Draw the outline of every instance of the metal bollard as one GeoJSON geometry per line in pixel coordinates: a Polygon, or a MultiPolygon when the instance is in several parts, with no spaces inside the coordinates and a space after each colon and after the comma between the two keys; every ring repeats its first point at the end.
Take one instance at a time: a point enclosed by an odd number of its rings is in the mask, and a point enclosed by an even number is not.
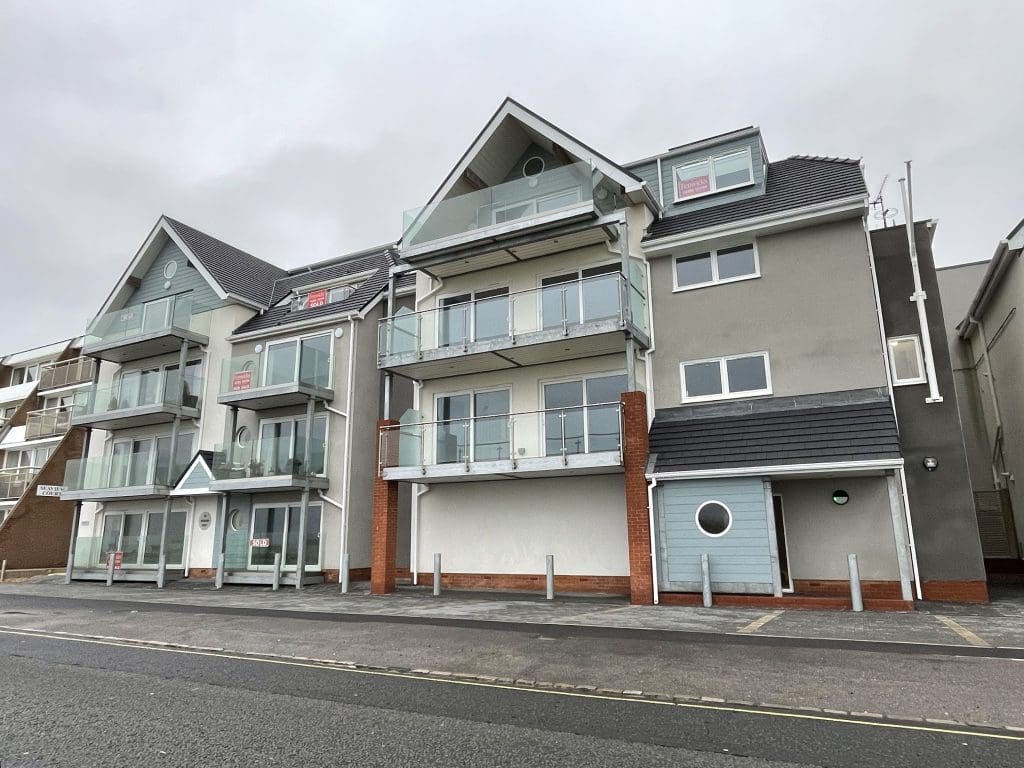
{"type": "Polygon", "coordinates": [[[712,607],[713,602],[712,595],[709,554],[701,554],[701,570],[702,578],[703,606],[707,608],[712,607]]]}
{"type": "Polygon", "coordinates": [[[114,564],[114,554],[108,554],[107,570],[106,577],[106,586],[111,587],[113,582],[114,564]]]}
{"type": "Polygon", "coordinates": [[[554,600],[554,555],[546,555],[546,600],[554,600]]]}
{"type": "Polygon", "coordinates": [[[162,589],[164,588],[166,577],[166,554],[161,554],[158,561],[157,582],[157,588],[162,589]]]}
{"type": "Polygon", "coordinates": [[[5,577],[7,562],[5,558],[0,564],[0,583],[3,583],[5,577]]]}
{"type": "Polygon", "coordinates": [[[434,553],[433,593],[434,596],[439,596],[441,593],[441,553],[434,553]]]}
{"type": "Polygon", "coordinates": [[[347,552],[342,557],[340,578],[341,592],[347,594],[349,591],[350,566],[349,565],[350,560],[347,552]]]}
{"type": "Polygon", "coordinates": [[[281,572],[281,553],[275,553],[273,570],[272,591],[278,591],[280,586],[281,572]]]}
{"type": "Polygon", "coordinates": [[[858,563],[856,554],[848,554],[848,561],[852,609],[855,612],[863,612],[864,609],[858,563]]]}
{"type": "Polygon", "coordinates": [[[222,589],[224,584],[225,566],[225,554],[221,551],[218,555],[216,576],[215,583],[215,589],[222,589]]]}

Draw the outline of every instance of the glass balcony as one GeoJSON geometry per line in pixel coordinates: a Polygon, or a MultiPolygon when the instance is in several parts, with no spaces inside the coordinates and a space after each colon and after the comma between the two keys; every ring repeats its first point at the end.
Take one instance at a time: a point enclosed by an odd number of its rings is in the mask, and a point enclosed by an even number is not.
{"type": "Polygon", "coordinates": [[[208,315],[202,323],[197,315],[193,315],[192,295],[182,294],[116,310],[97,317],[89,324],[82,353],[100,359],[121,363],[179,351],[183,341],[193,346],[208,344],[208,315]]]}
{"type": "Polygon", "coordinates": [[[73,408],[69,406],[59,406],[51,408],[37,410],[28,413],[26,417],[26,425],[25,439],[29,440],[60,436],[64,434],[70,429],[73,408]]]}
{"type": "Polygon", "coordinates": [[[470,357],[464,370],[475,372],[626,351],[624,331],[630,331],[642,346],[648,345],[646,293],[642,267],[637,266],[638,274],[627,279],[616,267],[601,273],[573,279],[553,278],[540,288],[451,303],[433,309],[402,312],[379,321],[378,367],[398,371],[411,378],[422,379],[451,375],[452,357],[470,357]]]}
{"type": "Polygon", "coordinates": [[[440,201],[433,206],[405,211],[403,218],[403,255],[413,255],[417,253],[469,242],[480,236],[522,230],[540,223],[558,221],[574,214],[592,214],[595,209],[595,172],[589,163],[575,163],[440,201]]]}
{"type": "Polygon", "coordinates": [[[72,420],[74,426],[96,426],[105,429],[123,429],[171,422],[179,414],[188,418],[198,418],[201,407],[200,391],[202,386],[201,371],[198,366],[189,366],[183,379],[177,370],[130,371],[122,373],[118,382],[113,385],[104,387],[93,386],[76,392],[72,420]]]}
{"type": "Polygon", "coordinates": [[[233,357],[222,364],[219,403],[257,410],[305,404],[310,397],[326,401],[333,400],[334,394],[331,388],[332,335],[326,334],[303,339],[268,344],[262,352],[233,357]]]}
{"type": "Polygon", "coordinates": [[[50,364],[42,368],[40,372],[38,390],[42,391],[81,384],[92,381],[95,373],[95,359],[87,357],[80,357],[73,359],[50,364]]]}
{"type": "Polygon", "coordinates": [[[622,435],[620,402],[598,404],[455,420],[402,424],[382,428],[380,434],[380,472],[384,479],[435,482],[502,477],[518,477],[619,471],[622,464],[622,435]]]}
{"type": "Polygon", "coordinates": [[[17,499],[23,495],[39,471],[39,467],[21,467],[17,468],[5,469],[0,470],[0,499],[17,499]]]}
{"type": "Polygon", "coordinates": [[[187,465],[187,460],[175,460],[172,468],[170,457],[161,450],[155,455],[149,440],[138,440],[136,450],[128,443],[115,443],[113,452],[104,456],[67,460],[65,467],[64,490],[61,497],[65,500],[90,500],[99,501],[129,498],[142,499],[167,497],[170,479],[181,475],[187,465]]]}
{"type": "Polygon", "coordinates": [[[214,479],[210,486],[211,491],[243,490],[249,492],[299,489],[305,487],[307,480],[312,488],[328,488],[325,472],[326,437],[314,431],[309,459],[305,459],[305,438],[301,422],[297,434],[270,438],[266,437],[240,446],[236,443],[216,445],[211,469],[214,479]]]}

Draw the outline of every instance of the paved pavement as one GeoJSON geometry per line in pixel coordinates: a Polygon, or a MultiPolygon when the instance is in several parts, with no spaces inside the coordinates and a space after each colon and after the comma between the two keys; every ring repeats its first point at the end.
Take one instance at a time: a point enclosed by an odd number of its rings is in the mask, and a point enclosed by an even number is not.
{"type": "Polygon", "coordinates": [[[992,604],[979,606],[925,603],[915,612],[891,613],[753,609],[656,606],[630,606],[624,598],[561,596],[550,602],[533,595],[487,592],[447,592],[435,599],[427,589],[405,588],[390,596],[369,596],[365,583],[354,586],[357,591],[343,595],[337,585],[310,586],[300,591],[286,587],[275,593],[265,586],[229,586],[215,591],[211,583],[187,580],[173,583],[162,591],[148,584],[119,584],[109,587],[97,582],[78,582],[65,586],[60,576],[49,576],[22,583],[0,584],[0,600],[7,594],[178,604],[213,609],[219,608],[285,611],[370,616],[396,616],[438,621],[488,622],[605,627],[627,629],[720,634],[756,634],[761,636],[840,639],[852,641],[913,643],[954,646],[1024,649],[1024,595],[1019,591],[996,592],[992,604]]]}
{"type": "Polygon", "coordinates": [[[6,768],[57,766],[158,765],[170,768],[200,765],[415,766],[647,766],[678,765],[735,768],[781,768],[794,765],[851,768],[897,765],[1018,767],[1024,757],[1022,734],[950,726],[774,711],[768,709],[564,690],[522,690],[498,684],[424,678],[310,663],[164,648],[128,647],[123,644],[0,631],[0,760],[6,768]]]}

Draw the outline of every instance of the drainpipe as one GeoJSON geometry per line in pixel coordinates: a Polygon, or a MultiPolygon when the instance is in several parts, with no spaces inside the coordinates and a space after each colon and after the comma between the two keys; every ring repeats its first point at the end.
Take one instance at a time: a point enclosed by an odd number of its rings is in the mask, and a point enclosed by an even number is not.
{"type": "Polygon", "coordinates": [[[646,293],[647,297],[648,333],[650,341],[650,347],[644,352],[645,372],[645,379],[647,391],[647,405],[648,427],[653,423],[655,413],[654,394],[653,390],[654,384],[652,360],[656,347],[655,342],[655,333],[653,313],[652,282],[650,261],[645,261],[646,293]]]}
{"type": "Polygon", "coordinates": [[[651,557],[653,601],[655,605],[659,604],[659,597],[657,563],[654,518],[654,500],[653,502],[654,490],[658,484],[657,477],[652,476],[649,480],[647,489],[648,495],[649,528],[650,538],[650,551],[651,557]]]}
{"type": "MultiPolygon", "coordinates": [[[[414,484],[415,486],[411,501],[410,528],[410,566],[412,583],[414,586],[418,585],[418,551],[419,517],[419,501],[421,496],[430,490],[430,484],[414,484]]],[[[418,414],[420,405],[422,381],[414,382],[413,408],[418,414]]]]}
{"type": "Polygon", "coordinates": [[[926,403],[938,403],[944,401],[938,390],[932,345],[925,304],[927,296],[922,287],[915,238],[912,202],[911,161],[906,161],[907,177],[899,180],[903,197],[906,229],[909,243],[911,263],[914,281],[914,293],[910,299],[916,303],[930,396],[926,398],[926,403]]]}
{"type": "Polygon", "coordinates": [[[923,599],[914,532],[907,486],[907,480],[904,466],[898,469],[905,517],[907,528],[914,580],[915,589],[918,601],[923,599]]]}

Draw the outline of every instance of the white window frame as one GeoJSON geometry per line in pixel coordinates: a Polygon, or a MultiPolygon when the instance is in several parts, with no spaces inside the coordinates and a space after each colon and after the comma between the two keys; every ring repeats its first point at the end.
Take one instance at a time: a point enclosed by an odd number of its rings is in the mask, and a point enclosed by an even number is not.
{"type": "MultiPolygon", "coordinates": [[[[445,311],[465,304],[470,307],[467,317],[467,344],[476,342],[477,327],[476,306],[478,301],[500,298],[500,295],[478,298],[479,294],[502,290],[506,291],[505,298],[511,303],[513,293],[510,282],[485,287],[449,292],[436,296],[434,312],[436,318],[434,324],[435,348],[442,348],[441,342],[442,316],[445,311]],[[471,296],[468,301],[448,306],[443,305],[443,300],[465,295],[471,296]]],[[[458,342],[448,340],[448,347],[457,346],[458,342]]]]}
{"type": "MultiPolygon", "coordinates": [[[[255,440],[255,450],[253,454],[253,460],[260,461],[259,457],[262,456],[263,426],[269,424],[291,422],[292,426],[289,460],[294,460],[297,448],[297,423],[307,419],[304,413],[299,415],[265,418],[259,420],[255,440]]],[[[329,466],[330,436],[330,421],[326,412],[322,413],[314,413],[313,419],[324,418],[326,423],[324,446],[324,472],[315,476],[320,477],[327,477],[329,466]]]]}
{"type": "Polygon", "coordinates": [[[582,186],[577,185],[523,200],[498,205],[491,208],[491,226],[502,226],[533,216],[545,215],[569,208],[572,204],[541,212],[540,207],[541,202],[575,191],[576,199],[573,204],[579,204],[582,200],[582,186]],[[497,222],[497,213],[524,205],[528,206],[529,211],[521,216],[502,222],[497,222]]]}
{"type": "MultiPolygon", "coordinates": [[[[435,442],[437,428],[442,422],[438,414],[438,403],[441,398],[449,398],[461,396],[468,396],[470,405],[470,416],[466,419],[450,419],[445,421],[446,424],[457,422],[466,421],[470,422],[468,454],[473,462],[477,461],[475,456],[476,444],[476,420],[475,395],[508,391],[509,412],[504,415],[511,416],[512,412],[512,384],[503,385],[437,393],[433,397],[433,407],[430,421],[435,425],[435,442]]],[[[432,455],[435,464],[437,457],[437,448],[435,443],[432,447],[432,455]]],[[[497,418],[503,414],[495,414],[487,418],[497,418]]]]}
{"type": "Polygon", "coordinates": [[[697,160],[691,160],[673,165],[671,176],[674,203],[688,202],[722,192],[751,186],[755,183],[753,169],[752,152],[749,146],[743,149],[732,150],[715,155],[710,155],[697,160]],[[746,154],[750,171],[750,181],[723,187],[716,187],[714,167],[714,162],[739,154],[746,154]],[[710,191],[685,197],[678,196],[678,187],[677,170],[701,164],[707,163],[710,187],[710,191]]]}
{"type": "Polygon", "coordinates": [[[301,335],[263,341],[262,363],[260,377],[261,387],[266,386],[266,376],[269,363],[270,346],[291,343],[296,343],[296,354],[293,372],[293,381],[297,383],[301,365],[301,344],[303,340],[323,336],[328,336],[330,343],[329,376],[327,388],[332,388],[335,361],[334,356],[335,349],[334,336],[330,331],[320,331],[301,335]]]}
{"type": "Polygon", "coordinates": [[[674,256],[672,263],[673,285],[673,293],[699,289],[716,285],[721,285],[753,279],[761,278],[759,251],[756,238],[749,244],[753,250],[755,271],[752,273],[724,279],[719,278],[718,255],[720,251],[742,247],[748,244],[741,244],[702,251],[686,255],[674,256]],[[677,262],[706,254],[710,254],[712,271],[712,279],[708,281],[686,285],[680,285],[678,281],[677,262]]]}
{"type": "MultiPolygon", "coordinates": [[[[563,285],[573,284],[575,286],[579,317],[579,325],[588,322],[583,320],[585,313],[583,290],[583,272],[590,269],[613,266],[621,266],[621,260],[611,259],[603,259],[596,262],[579,266],[565,268],[538,275],[536,282],[536,297],[535,304],[537,329],[541,331],[545,330],[543,312],[543,292],[545,288],[543,280],[568,274],[575,271],[575,279],[568,281],[563,285]]],[[[628,283],[628,274],[626,278],[628,283]]]]}
{"type": "MultiPolygon", "coordinates": [[[[591,406],[607,405],[602,403],[588,403],[586,382],[590,379],[603,378],[615,376],[628,376],[628,372],[624,368],[607,371],[587,373],[538,380],[538,401],[540,405],[539,412],[544,413],[555,408],[548,408],[545,398],[545,387],[550,384],[581,382],[582,387],[583,401],[582,406],[574,406],[583,410],[584,437],[586,449],[585,453],[590,454],[590,437],[589,410],[591,406]]],[[[541,453],[546,450],[545,434],[542,426],[539,436],[541,453]]],[[[619,437],[624,440],[624,432],[619,437]]]]}
{"type": "Polygon", "coordinates": [[[927,384],[927,376],[923,354],[922,342],[919,336],[914,334],[900,336],[888,337],[886,341],[886,351],[889,361],[893,386],[905,386],[923,384],[927,384]],[[897,375],[897,369],[894,354],[894,345],[899,342],[914,341],[917,364],[920,375],[910,379],[900,379],[897,375]]]}
{"type": "Polygon", "coordinates": [[[681,390],[681,403],[686,404],[731,399],[736,399],[771,395],[773,391],[769,354],[766,350],[719,357],[681,361],[679,367],[681,390]],[[756,390],[748,390],[733,392],[729,389],[727,362],[731,360],[761,356],[764,361],[766,385],[766,389],[756,390]],[[721,394],[694,396],[687,396],[686,391],[685,366],[690,365],[715,362],[719,364],[723,391],[721,394]]]}
{"type": "MultiPolygon", "coordinates": [[[[273,565],[261,565],[257,566],[252,564],[252,540],[254,536],[256,510],[283,507],[286,515],[285,534],[281,555],[281,571],[290,572],[297,570],[297,565],[285,565],[284,558],[289,536],[293,534],[297,537],[299,533],[298,526],[298,517],[301,512],[301,501],[281,501],[257,503],[251,506],[249,518],[249,535],[246,543],[247,557],[247,570],[254,571],[263,571],[272,570],[273,565]],[[292,512],[294,507],[296,514],[294,518],[292,512]],[[293,531],[292,527],[293,520],[296,524],[293,531]]],[[[305,565],[304,568],[315,572],[323,570],[325,512],[326,506],[317,501],[308,503],[308,510],[318,506],[320,513],[320,529],[318,555],[315,565],[305,565]]]]}

